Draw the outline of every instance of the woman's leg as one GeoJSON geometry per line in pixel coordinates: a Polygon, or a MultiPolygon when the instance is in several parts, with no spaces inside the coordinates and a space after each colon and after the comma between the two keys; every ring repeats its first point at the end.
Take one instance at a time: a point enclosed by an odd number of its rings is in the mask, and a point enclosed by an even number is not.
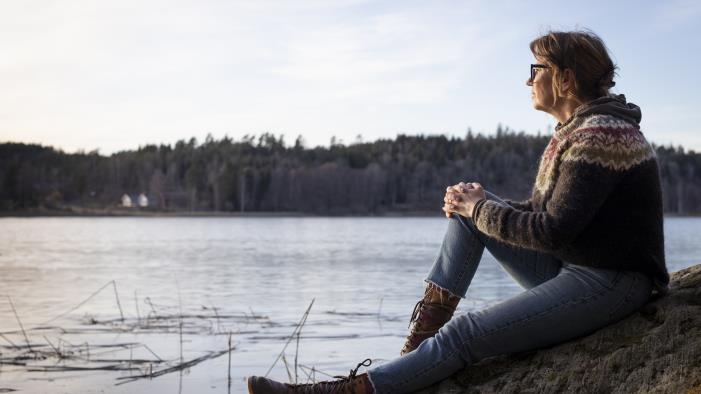
{"type": "Polygon", "coordinates": [[[531,350],[559,343],[587,334],[621,319],[645,304],[649,298],[652,286],[648,277],[641,273],[600,269],[565,264],[556,277],[528,290],[513,298],[484,310],[455,317],[439,331],[435,337],[426,340],[413,352],[370,370],[369,375],[376,393],[397,393],[410,392],[430,385],[447,377],[469,365],[488,357],[531,350]]]}
{"type": "MultiPolygon", "coordinates": [[[[560,260],[550,255],[505,244],[487,236],[476,229],[471,219],[455,214],[449,220],[448,227],[439,254],[430,271],[426,281],[448,291],[453,295],[464,297],[481,259],[485,247],[520,285],[527,289],[534,287],[556,276],[560,270],[562,264],[560,260]]],[[[490,192],[486,192],[488,199],[507,205],[506,203],[490,192]]]]}
{"type": "MultiPolygon", "coordinates": [[[[489,237],[477,230],[472,220],[456,214],[449,219],[446,233],[438,256],[426,279],[428,285],[423,299],[418,302],[412,314],[409,334],[400,352],[403,355],[413,351],[421,342],[435,335],[440,328],[452,317],[460,298],[464,297],[479,264],[485,247],[492,253],[510,275],[527,290],[556,276],[560,270],[562,263],[551,255],[508,245],[489,237]]],[[[505,205],[506,203],[493,194],[486,191],[487,198],[505,205]]]]}

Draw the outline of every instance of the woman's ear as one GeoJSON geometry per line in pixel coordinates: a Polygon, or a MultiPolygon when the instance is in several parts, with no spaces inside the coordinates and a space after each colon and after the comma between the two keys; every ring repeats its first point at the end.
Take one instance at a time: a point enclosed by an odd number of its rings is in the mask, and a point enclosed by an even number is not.
{"type": "Polygon", "coordinates": [[[561,89],[561,96],[575,95],[576,91],[575,80],[575,76],[574,71],[568,68],[564,70],[561,74],[561,81],[560,85],[561,89]]]}

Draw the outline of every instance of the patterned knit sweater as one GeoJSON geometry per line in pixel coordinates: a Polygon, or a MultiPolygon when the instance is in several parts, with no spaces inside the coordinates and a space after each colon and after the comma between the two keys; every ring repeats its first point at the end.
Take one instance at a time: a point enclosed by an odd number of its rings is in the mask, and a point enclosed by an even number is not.
{"type": "Polygon", "coordinates": [[[531,198],[523,202],[506,201],[511,206],[504,206],[489,200],[483,200],[476,204],[473,213],[473,220],[479,230],[508,244],[549,253],[568,263],[603,268],[639,271],[649,275],[658,291],[664,292],[669,281],[664,254],[662,202],[658,167],[654,150],[639,131],[640,109],[620,95],[603,97],[579,107],[567,122],[558,125],[541,159],[531,198]]]}

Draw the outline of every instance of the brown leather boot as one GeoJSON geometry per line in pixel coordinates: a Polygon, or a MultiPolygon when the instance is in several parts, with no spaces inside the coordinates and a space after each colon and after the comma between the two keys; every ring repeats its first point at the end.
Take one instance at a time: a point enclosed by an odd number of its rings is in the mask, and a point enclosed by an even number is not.
{"type": "Polygon", "coordinates": [[[357,375],[358,369],[362,366],[370,366],[372,360],[366,359],[353,370],[351,370],[349,376],[345,377],[338,376],[339,380],[322,382],[311,384],[300,384],[296,385],[292,384],[282,383],[263,377],[252,376],[248,378],[248,390],[249,394],[289,394],[293,393],[298,394],[324,394],[328,393],[339,394],[373,394],[374,391],[366,373],[357,375]]]}
{"type": "Polygon", "coordinates": [[[416,304],[410,322],[410,333],[400,353],[402,355],[409,353],[415,349],[426,339],[434,336],[443,325],[451,319],[460,300],[460,297],[452,295],[446,290],[441,289],[430,283],[426,287],[424,298],[416,304]]]}

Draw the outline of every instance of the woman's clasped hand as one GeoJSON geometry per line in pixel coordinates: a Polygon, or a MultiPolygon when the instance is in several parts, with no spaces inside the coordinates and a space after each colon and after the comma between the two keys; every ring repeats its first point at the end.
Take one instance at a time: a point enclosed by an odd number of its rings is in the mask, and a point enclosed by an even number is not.
{"type": "Polygon", "coordinates": [[[476,204],[487,197],[481,184],[474,182],[469,183],[461,182],[457,184],[447,187],[444,199],[444,205],[442,209],[448,219],[454,212],[465,217],[472,217],[473,211],[476,204]]]}

